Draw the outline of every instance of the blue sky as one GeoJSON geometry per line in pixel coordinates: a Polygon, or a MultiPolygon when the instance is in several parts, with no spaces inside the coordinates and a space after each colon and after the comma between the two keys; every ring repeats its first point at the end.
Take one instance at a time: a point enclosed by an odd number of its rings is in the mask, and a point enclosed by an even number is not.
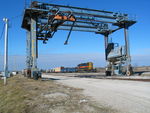
{"type": "MultiPolygon", "coordinates": [[[[48,41],[49,42],[45,45],[40,42],[39,47],[39,52],[40,56],[38,61],[39,67],[45,68],[57,66],[61,65],[68,66],[74,66],[81,62],[92,61],[94,62],[96,66],[105,66],[104,55],[104,43],[103,36],[92,33],[78,32],[72,32],[70,40],[68,45],[63,45],[65,40],[67,36],[68,31],[58,31],[54,37],[48,41]],[[61,55],[63,57],[57,57],[61,55]]],[[[150,36],[149,32],[150,26],[150,13],[149,15],[150,9],[150,0],[39,0],[45,2],[49,2],[56,4],[70,5],[80,7],[90,8],[118,12],[127,13],[132,16],[136,16],[137,23],[131,27],[129,33],[130,39],[130,43],[132,59],[132,64],[141,65],[150,65],[150,36]]],[[[24,6],[24,0],[1,0],[0,3],[1,4],[0,9],[0,33],[1,33],[3,25],[4,24],[2,20],[3,17],[7,17],[10,19],[9,40],[9,46],[10,66],[15,65],[20,69],[25,67],[26,43],[26,34],[25,30],[21,28],[22,17],[20,16],[23,14],[24,6]]],[[[118,31],[109,37],[112,37],[114,42],[118,42],[123,45],[123,31],[118,31]]],[[[0,41],[0,70],[2,69],[2,65],[3,61],[2,57],[3,53],[3,37],[0,41]]]]}

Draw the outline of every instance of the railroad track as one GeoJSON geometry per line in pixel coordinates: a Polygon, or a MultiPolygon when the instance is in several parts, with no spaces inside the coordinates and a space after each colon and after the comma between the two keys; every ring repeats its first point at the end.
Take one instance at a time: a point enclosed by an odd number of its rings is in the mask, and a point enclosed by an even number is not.
{"type": "Polygon", "coordinates": [[[122,76],[123,77],[113,76],[109,77],[104,75],[100,76],[102,75],[77,75],[73,77],[87,78],[101,79],[105,79],[118,80],[125,80],[138,81],[150,82],[150,77],[144,78],[146,77],[141,78],[143,77],[139,77],[138,79],[137,75],[135,78],[131,76],[132,77],[128,77],[122,76]]]}

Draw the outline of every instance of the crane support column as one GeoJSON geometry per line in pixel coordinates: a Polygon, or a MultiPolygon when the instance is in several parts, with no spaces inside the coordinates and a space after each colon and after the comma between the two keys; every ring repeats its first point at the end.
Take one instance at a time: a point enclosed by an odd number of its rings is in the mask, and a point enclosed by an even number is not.
{"type": "Polygon", "coordinates": [[[32,63],[31,66],[32,64],[31,73],[31,77],[35,79],[39,78],[38,77],[37,61],[37,42],[36,27],[36,19],[32,18],[31,19],[31,52],[32,60],[31,58],[32,63]]]}
{"type": "Polygon", "coordinates": [[[131,75],[130,66],[131,68],[131,62],[130,51],[129,38],[128,30],[128,26],[125,25],[124,30],[125,42],[126,56],[126,60],[127,58],[126,62],[127,68],[127,73],[126,73],[128,76],[131,75]]]}
{"type": "Polygon", "coordinates": [[[111,76],[112,72],[111,64],[110,63],[107,58],[108,55],[107,50],[108,42],[109,34],[105,33],[107,34],[104,34],[104,38],[105,50],[105,58],[107,63],[106,72],[106,76],[111,76]]]}
{"type": "Polygon", "coordinates": [[[27,32],[27,43],[26,41],[27,45],[27,51],[26,49],[27,55],[26,61],[27,71],[26,76],[29,77],[31,77],[31,70],[32,62],[31,49],[31,33],[28,29],[27,32]]]}
{"type": "Polygon", "coordinates": [[[106,50],[108,45],[108,34],[107,34],[105,35],[104,36],[105,49],[105,58],[107,61],[107,54],[106,50]]]}

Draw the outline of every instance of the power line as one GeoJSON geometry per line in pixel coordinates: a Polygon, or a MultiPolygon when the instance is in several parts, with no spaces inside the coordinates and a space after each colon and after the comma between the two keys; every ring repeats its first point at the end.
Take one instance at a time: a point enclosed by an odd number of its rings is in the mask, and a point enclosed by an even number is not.
{"type": "Polygon", "coordinates": [[[1,34],[0,39],[1,41],[4,31],[5,25],[3,25],[3,28],[1,34]]]}
{"type": "Polygon", "coordinates": [[[13,20],[19,17],[23,16],[23,14],[21,14],[10,18],[10,20],[13,20]]]}
{"type": "Polygon", "coordinates": [[[48,2],[52,3],[53,2],[56,0],[49,0],[48,2]]]}

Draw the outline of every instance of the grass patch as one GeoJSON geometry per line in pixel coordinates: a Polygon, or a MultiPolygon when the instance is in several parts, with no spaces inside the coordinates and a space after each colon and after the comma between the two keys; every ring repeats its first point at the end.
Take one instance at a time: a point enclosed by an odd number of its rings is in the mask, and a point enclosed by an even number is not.
{"type": "Polygon", "coordinates": [[[28,79],[20,75],[18,75],[8,79],[8,83],[5,87],[2,82],[4,81],[0,80],[0,113],[78,113],[115,113],[115,111],[111,109],[106,107],[100,106],[89,100],[90,99],[81,94],[82,90],[83,89],[74,88],[62,85],[54,81],[43,81],[39,80],[37,81],[30,79],[28,79]]]}

